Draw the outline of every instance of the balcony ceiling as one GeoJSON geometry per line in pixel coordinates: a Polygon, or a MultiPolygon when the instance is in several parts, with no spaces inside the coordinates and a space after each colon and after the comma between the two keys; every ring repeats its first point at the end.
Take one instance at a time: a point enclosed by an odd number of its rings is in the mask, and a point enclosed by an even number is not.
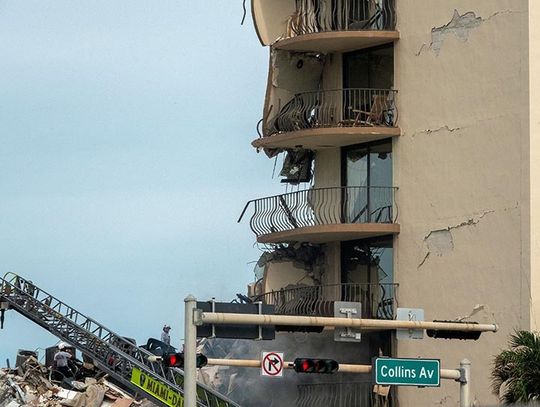
{"type": "Polygon", "coordinates": [[[333,127],[329,128],[313,128],[283,133],[256,139],[251,144],[256,148],[300,148],[315,150],[340,147],[373,141],[401,135],[400,134],[400,129],[395,127],[333,127]]]}
{"type": "Polygon", "coordinates": [[[257,242],[262,243],[310,242],[311,243],[325,243],[337,241],[344,241],[368,238],[392,234],[398,234],[400,231],[400,225],[395,223],[360,223],[358,224],[341,224],[321,225],[298,228],[286,231],[273,233],[262,235],[257,238],[257,242]]]}
{"type": "Polygon", "coordinates": [[[297,36],[279,41],[273,44],[274,48],[284,50],[304,52],[312,51],[327,52],[347,52],[380,45],[393,42],[399,39],[399,31],[362,30],[360,31],[348,31],[328,32],[310,33],[297,36]]]}

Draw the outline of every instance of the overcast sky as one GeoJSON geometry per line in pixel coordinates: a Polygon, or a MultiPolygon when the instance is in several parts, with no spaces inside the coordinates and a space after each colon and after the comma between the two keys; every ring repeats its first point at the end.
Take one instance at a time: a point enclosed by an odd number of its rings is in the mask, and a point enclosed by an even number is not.
{"type": "MultiPolygon", "coordinates": [[[[159,336],[163,322],[172,325],[172,343],[178,345],[183,335],[183,299],[189,292],[201,299],[231,300],[237,292],[246,292],[246,284],[253,280],[252,265],[260,253],[247,222],[235,223],[247,200],[281,191],[278,180],[272,180],[273,162],[250,147],[262,109],[268,66],[268,50],[259,44],[249,13],[242,27],[242,0],[78,0],[0,0],[0,273],[16,272],[70,305],[121,334],[144,342],[148,336],[159,336]]],[[[8,357],[14,365],[17,348],[32,349],[54,345],[58,340],[11,310],[0,333],[0,367],[8,357]]]]}

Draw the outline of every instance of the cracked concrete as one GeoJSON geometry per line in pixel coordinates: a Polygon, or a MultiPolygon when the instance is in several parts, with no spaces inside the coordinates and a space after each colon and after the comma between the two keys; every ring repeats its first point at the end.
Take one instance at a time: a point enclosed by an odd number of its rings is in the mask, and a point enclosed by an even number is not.
{"type": "Polygon", "coordinates": [[[491,213],[496,212],[493,210],[489,210],[483,212],[476,216],[474,216],[456,225],[449,226],[445,228],[431,231],[425,236],[423,240],[421,259],[416,269],[420,269],[432,255],[440,257],[452,252],[454,248],[454,238],[451,230],[453,230],[467,226],[473,226],[479,223],[482,218],[491,213]]]}
{"type": "Polygon", "coordinates": [[[452,128],[447,125],[434,129],[429,129],[418,131],[412,134],[411,137],[414,137],[418,135],[430,135],[435,133],[444,132],[452,133],[454,132],[462,129],[462,127],[454,127],[452,128]]]}
{"type": "Polygon", "coordinates": [[[471,31],[492,18],[501,14],[511,13],[514,11],[508,10],[504,10],[493,13],[488,18],[477,17],[473,10],[460,15],[457,9],[455,9],[452,19],[445,25],[432,28],[431,33],[431,42],[428,46],[425,42],[415,55],[420,56],[426,49],[434,52],[437,57],[440,54],[443,44],[447,37],[454,36],[463,42],[467,42],[471,31]]]}
{"type": "Polygon", "coordinates": [[[474,316],[476,322],[481,322],[497,324],[495,313],[491,310],[489,306],[485,304],[476,304],[468,315],[463,316],[459,316],[454,320],[463,322],[469,320],[474,316]]]}

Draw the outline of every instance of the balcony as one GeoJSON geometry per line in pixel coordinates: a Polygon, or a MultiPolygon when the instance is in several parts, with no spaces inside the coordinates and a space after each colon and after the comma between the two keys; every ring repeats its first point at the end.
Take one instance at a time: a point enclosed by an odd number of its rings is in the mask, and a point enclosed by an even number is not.
{"type": "Polygon", "coordinates": [[[330,147],[339,147],[372,141],[400,135],[400,130],[397,126],[398,114],[396,103],[397,90],[384,89],[349,88],[341,89],[298,93],[275,114],[268,119],[263,121],[263,130],[259,132],[259,138],[251,143],[255,148],[303,148],[313,150],[330,147]]]}
{"type": "Polygon", "coordinates": [[[259,243],[308,242],[315,243],[352,240],[399,233],[399,224],[395,223],[396,206],[394,201],[395,187],[332,187],[330,188],[315,188],[284,194],[249,201],[244,208],[238,221],[239,223],[248,209],[251,205],[255,208],[250,221],[250,227],[255,234],[259,243]]]}
{"type": "Polygon", "coordinates": [[[329,317],[334,316],[334,301],[360,302],[362,307],[361,318],[390,320],[394,318],[397,302],[395,298],[399,284],[361,284],[347,283],[343,284],[314,286],[305,286],[269,292],[255,297],[253,301],[260,301],[265,304],[274,305],[276,315],[314,316],[329,317]]]}
{"type": "Polygon", "coordinates": [[[252,0],[252,12],[256,30],[262,45],[271,45],[275,48],[292,51],[345,52],[375,46],[396,41],[399,37],[399,33],[395,30],[396,20],[396,13],[395,0],[280,0],[271,2],[264,0],[252,0]]]}

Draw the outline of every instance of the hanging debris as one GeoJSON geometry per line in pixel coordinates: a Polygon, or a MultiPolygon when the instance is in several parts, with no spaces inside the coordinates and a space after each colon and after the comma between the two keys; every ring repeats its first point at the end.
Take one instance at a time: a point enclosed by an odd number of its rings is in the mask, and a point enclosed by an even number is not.
{"type": "Polygon", "coordinates": [[[310,182],[312,175],[312,164],[314,155],[312,150],[298,149],[294,150],[286,150],[286,155],[282,169],[279,175],[285,178],[280,181],[283,183],[289,183],[295,185],[304,182],[310,182]]]}

